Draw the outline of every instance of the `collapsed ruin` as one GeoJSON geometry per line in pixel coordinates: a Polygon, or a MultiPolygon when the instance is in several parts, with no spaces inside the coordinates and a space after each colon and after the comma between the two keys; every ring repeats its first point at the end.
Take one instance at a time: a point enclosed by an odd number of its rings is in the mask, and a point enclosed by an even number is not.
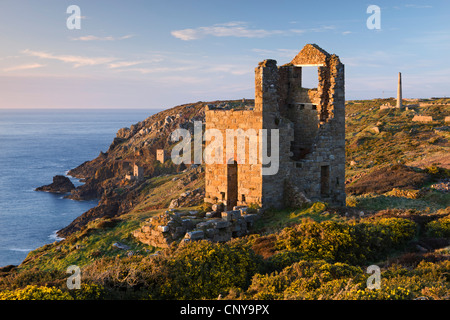
{"type": "Polygon", "coordinates": [[[198,211],[176,211],[173,209],[149,219],[138,229],[133,232],[133,236],[143,243],[160,248],[167,248],[174,244],[183,244],[191,241],[206,240],[213,242],[226,242],[236,237],[247,235],[252,226],[259,217],[257,213],[250,213],[247,207],[235,207],[231,211],[221,211],[222,208],[207,213],[205,217],[198,216],[198,211]]]}
{"type": "MultiPolygon", "coordinates": [[[[344,66],[336,55],[328,53],[315,44],[307,44],[290,63],[278,67],[276,60],[263,60],[255,70],[255,107],[249,110],[230,110],[207,108],[205,112],[206,123],[205,130],[212,129],[220,130],[225,138],[227,129],[254,129],[257,133],[261,129],[279,129],[279,167],[276,174],[263,175],[264,163],[240,163],[236,156],[226,159],[220,163],[206,164],[205,173],[205,202],[214,203],[223,203],[228,211],[235,206],[259,205],[264,208],[270,207],[279,208],[292,206],[294,199],[307,202],[320,200],[336,205],[345,205],[345,107],[344,66]],[[302,87],[302,69],[311,67],[318,69],[318,87],[310,89],[302,87]]],[[[247,160],[249,147],[244,146],[247,160]]]]}

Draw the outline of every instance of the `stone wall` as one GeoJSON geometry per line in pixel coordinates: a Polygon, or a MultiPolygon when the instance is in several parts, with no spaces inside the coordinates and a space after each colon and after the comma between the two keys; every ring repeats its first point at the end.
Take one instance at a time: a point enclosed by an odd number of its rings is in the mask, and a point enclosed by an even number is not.
{"type": "Polygon", "coordinates": [[[286,205],[283,194],[290,191],[285,187],[293,184],[306,199],[327,201],[333,204],[345,205],[345,96],[344,67],[337,56],[328,54],[316,46],[307,45],[289,64],[275,69],[273,60],[269,63],[259,63],[256,74],[256,82],[257,86],[255,96],[258,97],[260,89],[264,92],[271,92],[271,96],[259,104],[263,106],[263,128],[268,129],[280,129],[280,169],[276,175],[263,176],[263,187],[262,204],[266,206],[281,207],[286,205]],[[318,66],[318,88],[310,89],[301,88],[301,67],[318,66]],[[270,91],[273,87],[277,87],[277,91],[270,91]],[[273,97],[278,98],[276,104],[273,97]],[[286,185],[285,180],[291,182],[286,185]]]}
{"type": "Polygon", "coordinates": [[[162,163],[164,163],[167,159],[167,155],[164,149],[157,149],[156,152],[156,160],[162,163]]]}
{"type": "Polygon", "coordinates": [[[412,120],[412,121],[417,122],[432,122],[433,120],[432,116],[415,115],[412,120]]]}
{"type": "MultiPolygon", "coordinates": [[[[247,132],[253,129],[258,139],[260,138],[259,131],[262,127],[262,116],[261,112],[250,110],[208,110],[204,113],[206,122],[205,131],[212,129],[219,130],[222,135],[224,148],[219,163],[210,165],[207,164],[205,168],[205,201],[213,203],[222,202],[229,208],[238,205],[244,205],[261,202],[261,186],[262,182],[261,173],[261,164],[249,162],[249,139],[245,139],[246,145],[238,144],[238,139],[234,139],[234,151],[232,157],[227,160],[226,153],[226,138],[228,129],[241,129],[247,132]],[[237,177],[233,180],[231,176],[234,160],[237,164],[237,177]],[[245,159],[239,158],[239,151],[244,151],[245,159]],[[234,191],[233,200],[230,195],[230,191],[234,191]]],[[[209,144],[207,141],[205,150],[209,144]]],[[[214,152],[210,153],[214,156],[214,152]]]]}

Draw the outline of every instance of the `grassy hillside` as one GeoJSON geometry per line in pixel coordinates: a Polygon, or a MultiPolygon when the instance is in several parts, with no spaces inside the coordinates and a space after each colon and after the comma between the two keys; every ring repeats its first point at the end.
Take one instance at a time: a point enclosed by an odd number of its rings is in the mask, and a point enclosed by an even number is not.
{"type": "MultiPolygon", "coordinates": [[[[387,102],[395,104],[392,99],[347,102],[346,149],[347,207],[330,207],[327,203],[318,202],[299,208],[265,211],[247,236],[218,244],[202,241],[161,249],[140,243],[132,235],[146,220],[165,211],[173,199],[179,198],[181,193],[204,188],[203,167],[176,170],[152,167],[127,211],[115,216],[104,216],[88,222],[83,228],[68,235],[65,240],[44,246],[31,252],[21,266],[0,270],[0,299],[22,298],[101,299],[213,299],[220,297],[224,299],[416,299],[450,299],[450,194],[434,186],[450,178],[449,133],[443,117],[450,114],[446,101],[435,100],[433,105],[411,107],[407,110],[380,110],[379,106],[387,102]],[[66,286],[66,267],[76,265],[82,268],[82,289],[69,291],[66,286]],[[367,289],[367,267],[373,263],[381,268],[381,288],[376,290],[367,289]],[[434,116],[432,123],[411,122],[415,114],[434,116]]],[[[200,217],[208,208],[197,198],[189,198],[177,211],[195,210],[200,217]]],[[[115,184],[111,190],[116,194],[127,193],[127,184],[115,184]]],[[[116,150],[107,157],[123,157],[116,150]]],[[[155,117],[160,122],[167,115],[155,117]]],[[[119,145],[124,146],[128,140],[121,140],[119,145]]]]}

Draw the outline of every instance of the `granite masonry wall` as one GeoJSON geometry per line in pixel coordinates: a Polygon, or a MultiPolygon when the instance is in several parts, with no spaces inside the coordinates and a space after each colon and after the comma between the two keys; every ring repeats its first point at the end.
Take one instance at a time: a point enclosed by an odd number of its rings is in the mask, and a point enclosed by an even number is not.
{"type": "Polygon", "coordinates": [[[432,116],[415,115],[412,120],[412,121],[417,122],[432,122],[433,120],[432,116]]]}

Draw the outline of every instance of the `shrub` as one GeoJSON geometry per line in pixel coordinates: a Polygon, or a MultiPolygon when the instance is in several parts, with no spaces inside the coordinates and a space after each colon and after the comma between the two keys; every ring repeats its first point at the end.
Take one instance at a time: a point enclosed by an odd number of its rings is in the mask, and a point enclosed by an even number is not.
{"type": "Polygon", "coordinates": [[[354,264],[359,264],[382,257],[392,250],[397,249],[413,238],[416,232],[416,225],[414,222],[400,218],[377,218],[379,219],[369,220],[360,223],[352,222],[348,223],[342,222],[326,221],[318,223],[308,219],[304,219],[302,223],[292,227],[283,229],[278,236],[276,246],[279,251],[289,251],[298,252],[303,260],[313,260],[324,259],[331,262],[342,262],[354,264]]]}
{"type": "Polygon", "coordinates": [[[302,255],[300,252],[296,251],[284,251],[277,253],[269,258],[268,261],[271,266],[272,266],[273,270],[281,270],[288,266],[292,265],[293,263],[297,262],[301,259],[302,255]]]}
{"type": "Polygon", "coordinates": [[[450,169],[448,169],[436,166],[437,165],[433,165],[428,167],[424,170],[424,171],[429,174],[436,180],[448,178],[450,178],[450,169]]]}
{"type": "Polygon", "coordinates": [[[422,296],[428,299],[449,299],[450,285],[448,281],[450,268],[450,261],[444,261],[436,263],[422,262],[415,268],[402,268],[396,264],[381,272],[381,289],[370,289],[366,286],[369,275],[361,268],[342,263],[328,263],[324,261],[300,261],[286,268],[280,272],[275,272],[265,275],[257,274],[253,277],[252,282],[247,291],[241,294],[240,298],[255,299],[308,299],[359,300],[409,300],[422,296]]]}
{"type": "Polygon", "coordinates": [[[7,290],[7,291],[0,292],[0,300],[73,300],[72,296],[67,292],[63,292],[60,288],[41,286],[29,285],[23,289],[18,289],[11,291],[7,290]]]}
{"type": "Polygon", "coordinates": [[[394,250],[399,249],[409,241],[413,239],[416,233],[416,224],[410,220],[399,218],[389,217],[391,218],[376,218],[378,219],[364,221],[358,224],[354,224],[357,231],[360,254],[365,256],[368,261],[373,261],[385,257],[390,252],[394,250]]]}
{"type": "Polygon", "coordinates": [[[341,291],[351,282],[355,287],[364,277],[360,268],[341,263],[331,264],[323,261],[300,261],[286,268],[280,272],[274,272],[269,275],[256,274],[252,279],[252,283],[247,292],[246,297],[252,299],[305,299],[334,298],[338,297],[341,291]]]}
{"type": "Polygon", "coordinates": [[[393,188],[392,191],[388,192],[387,195],[391,195],[397,197],[402,197],[410,199],[416,199],[420,197],[420,190],[409,189],[405,189],[393,188]]]}
{"type": "Polygon", "coordinates": [[[258,270],[262,261],[251,249],[246,246],[236,245],[232,242],[224,244],[216,244],[205,241],[199,241],[187,245],[179,249],[168,261],[168,275],[161,286],[161,293],[162,297],[170,299],[206,299],[217,298],[219,294],[226,293],[232,288],[235,287],[246,289],[250,282],[251,278],[258,270]]]}
{"type": "Polygon", "coordinates": [[[400,218],[396,218],[392,217],[390,218],[381,218],[374,220],[373,224],[381,227],[385,233],[383,232],[384,235],[388,235],[384,237],[387,246],[391,246],[397,248],[413,238],[416,232],[416,224],[412,221],[406,219],[400,218]]]}
{"type": "Polygon", "coordinates": [[[430,222],[426,225],[426,233],[429,237],[444,238],[450,238],[450,215],[444,217],[434,221],[430,222]]]}
{"type": "Polygon", "coordinates": [[[0,292],[0,300],[97,300],[102,298],[104,293],[103,288],[95,284],[82,284],[80,289],[69,290],[51,286],[47,286],[29,285],[22,289],[8,290],[0,292]]]}
{"type": "Polygon", "coordinates": [[[286,228],[281,234],[280,241],[280,245],[288,250],[301,252],[303,259],[309,260],[322,259],[329,261],[357,262],[359,260],[354,255],[354,250],[357,245],[352,234],[351,226],[345,223],[340,223],[332,221],[326,221],[318,223],[308,219],[293,228],[286,228]]]}
{"type": "Polygon", "coordinates": [[[358,201],[356,197],[354,196],[347,196],[346,199],[346,206],[351,207],[357,207],[358,203],[358,201]]]}

